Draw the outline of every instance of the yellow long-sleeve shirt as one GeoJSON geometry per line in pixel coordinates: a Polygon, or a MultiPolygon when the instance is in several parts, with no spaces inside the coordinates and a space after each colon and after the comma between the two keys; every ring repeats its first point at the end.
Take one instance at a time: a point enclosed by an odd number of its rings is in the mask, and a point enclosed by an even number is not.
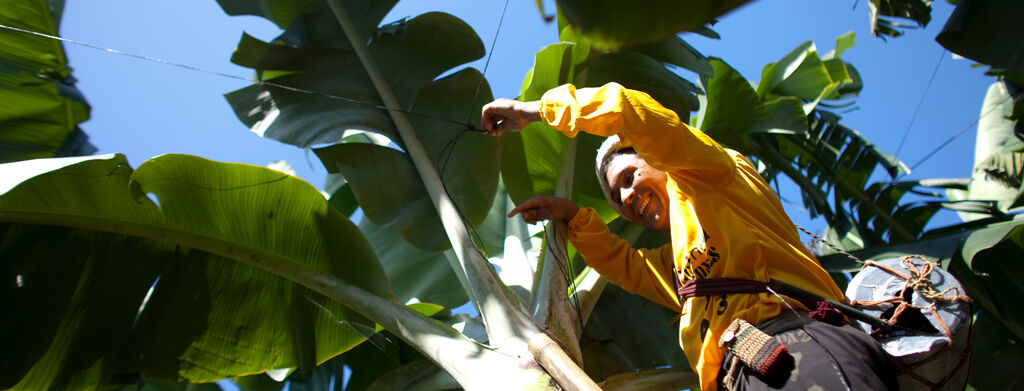
{"type": "MultiPolygon", "coordinates": [[[[678,271],[681,280],[728,277],[764,281],[776,279],[828,298],[841,301],[844,296],[840,289],[801,243],[795,228],[767,183],[740,153],[723,148],[704,133],[681,122],[678,116],[646,94],[611,83],[599,88],[577,89],[569,84],[548,91],[541,100],[541,117],[551,126],[571,137],[582,131],[601,136],[616,134],[629,143],[648,164],[667,173],[672,244],[656,249],[634,249],[611,232],[592,209],[583,207],[569,223],[569,239],[589,265],[610,281],[626,290],[681,312],[679,344],[699,377],[703,390],[716,390],[716,378],[724,353],[717,345],[720,334],[737,317],[756,324],[777,316],[787,307],[771,294],[740,294],[712,297],[696,297],[679,304],[673,280],[673,268],[678,271]]],[[[794,307],[803,308],[797,301],[788,300],[794,307]]]]}

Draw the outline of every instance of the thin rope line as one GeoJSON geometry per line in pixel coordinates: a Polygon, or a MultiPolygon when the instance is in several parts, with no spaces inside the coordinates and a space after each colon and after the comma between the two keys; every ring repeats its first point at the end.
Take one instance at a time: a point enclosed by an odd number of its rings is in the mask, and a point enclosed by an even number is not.
{"type": "Polygon", "coordinates": [[[114,54],[167,65],[195,72],[207,74],[230,79],[238,80],[262,86],[274,87],[294,92],[317,96],[326,98],[388,111],[399,112],[410,115],[433,120],[441,121],[466,127],[471,130],[479,132],[484,132],[468,121],[462,122],[443,117],[399,109],[394,109],[381,105],[336,95],[294,87],[278,83],[239,76],[218,71],[214,71],[190,65],[105,47],[90,43],[0,24],[0,28],[64,42],[94,49],[114,54]]]}
{"type": "MultiPolygon", "coordinates": [[[[484,67],[481,73],[481,77],[476,89],[470,110],[467,115],[466,122],[469,126],[471,130],[477,130],[472,125],[472,118],[482,84],[486,81],[486,75],[499,35],[506,14],[509,1],[506,0],[504,7],[500,16],[491,46],[487,53],[484,67]]],[[[451,157],[454,153],[456,145],[466,131],[462,131],[457,134],[450,140],[446,143],[438,157],[437,165],[439,168],[443,186],[444,175],[451,157]]]]}
{"type": "Polygon", "coordinates": [[[796,228],[808,235],[818,242],[823,244],[830,248],[837,253],[844,255],[855,262],[855,263],[863,265],[864,261],[849,253],[825,239],[813,233],[807,229],[799,225],[795,224],[794,225],[796,228]]]}
{"type": "MultiPolygon", "coordinates": [[[[465,133],[465,130],[458,133],[443,146],[436,163],[440,166],[438,174],[441,178],[441,184],[446,194],[451,195],[444,181],[445,171],[459,141],[465,133]]],[[[484,249],[482,248],[485,244],[475,227],[470,222],[457,203],[452,199],[453,206],[474,242],[474,250],[486,260],[488,257],[484,249]]],[[[483,83],[486,79],[485,76],[492,56],[494,47],[507,10],[508,0],[506,0],[505,7],[502,12],[491,48],[487,55],[485,62],[485,66],[481,74],[481,79],[478,83],[476,94],[473,100],[474,106],[478,97],[479,91],[483,83]]],[[[467,129],[483,133],[484,131],[477,128],[471,122],[473,112],[471,109],[465,123],[467,129]]],[[[445,119],[454,123],[455,121],[445,119]]]]}
{"type": "MultiPolygon", "coordinates": [[[[472,101],[475,105],[479,97],[479,93],[486,75],[494,49],[496,45],[507,10],[509,2],[509,0],[506,0],[496,28],[495,34],[492,41],[491,46],[486,59],[484,67],[481,74],[481,80],[478,84],[472,101]]],[[[473,113],[472,109],[467,116],[466,122],[470,124],[473,113]]]]}
{"type": "Polygon", "coordinates": [[[935,148],[924,157],[909,168],[908,172],[906,172],[897,177],[893,182],[897,182],[922,164],[934,156],[939,151],[947,146],[965,133],[975,125],[983,118],[987,116],[1000,107],[1000,106],[1011,98],[1007,97],[992,107],[958,131],[958,132],[935,148]]]}
{"type": "Polygon", "coordinates": [[[894,156],[897,159],[901,151],[916,119],[922,107],[926,97],[928,94],[943,60],[946,56],[947,51],[944,48],[934,69],[923,93],[901,140],[894,156]]]}

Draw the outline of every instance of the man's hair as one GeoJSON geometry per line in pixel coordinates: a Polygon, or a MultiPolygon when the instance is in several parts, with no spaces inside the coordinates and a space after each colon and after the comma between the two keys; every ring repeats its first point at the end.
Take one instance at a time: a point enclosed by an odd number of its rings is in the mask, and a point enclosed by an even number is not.
{"type": "Polygon", "coordinates": [[[632,146],[622,141],[616,134],[607,138],[598,150],[595,165],[595,170],[604,195],[609,204],[618,212],[618,203],[612,197],[610,185],[607,179],[607,169],[611,162],[618,156],[628,154],[635,154],[637,153],[632,146]]]}

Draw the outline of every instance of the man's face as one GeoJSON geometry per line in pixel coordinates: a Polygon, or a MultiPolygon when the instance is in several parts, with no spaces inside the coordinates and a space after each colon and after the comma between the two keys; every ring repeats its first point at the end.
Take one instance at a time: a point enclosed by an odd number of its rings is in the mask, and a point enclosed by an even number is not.
{"type": "Polygon", "coordinates": [[[610,189],[613,207],[618,211],[621,216],[634,223],[644,227],[661,231],[666,231],[670,230],[669,206],[669,200],[667,188],[667,174],[648,165],[637,153],[626,153],[612,158],[605,173],[610,189]]]}

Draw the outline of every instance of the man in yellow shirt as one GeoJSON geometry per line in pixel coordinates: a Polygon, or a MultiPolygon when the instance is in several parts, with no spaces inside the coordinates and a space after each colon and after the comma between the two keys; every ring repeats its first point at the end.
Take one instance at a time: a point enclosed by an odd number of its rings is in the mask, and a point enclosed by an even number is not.
{"type": "Polygon", "coordinates": [[[681,313],[679,343],[706,391],[719,387],[751,389],[763,388],[880,389],[895,389],[895,375],[878,343],[853,326],[813,321],[806,317],[807,307],[799,301],[764,290],[764,282],[775,279],[822,297],[842,302],[844,295],[801,242],[793,225],[767,183],[740,153],[723,148],[703,133],[681,122],[677,115],[645,94],[611,83],[601,87],[578,89],[569,84],[548,91],[539,102],[524,102],[500,99],[483,107],[482,127],[495,137],[506,131],[518,131],[533,121],[543,121],[572,138],[580,131],[608,137],[598,155],[597,174],[609,203],[622,217],[647,228],[671,232],[672,244],[656,249],[634,249],[611,232],[591,208],[579,208],[569,200],[539,194],[515,208],[509,216],[521,215],[529,223],[547,219],[567,221],[570,241],[590,266],[613,283],[681,313]],[[737,318],[775,335],[787,351],[768,360],[728,353],[726,348],[739,343],[737,318]],[[707,290],[702,282],[719,283],[721,289],[707,290]],[[737,286],[756,285],[749,293],[737,286]],[[691,287],[685,295],[678,285],[691,287]]]}

